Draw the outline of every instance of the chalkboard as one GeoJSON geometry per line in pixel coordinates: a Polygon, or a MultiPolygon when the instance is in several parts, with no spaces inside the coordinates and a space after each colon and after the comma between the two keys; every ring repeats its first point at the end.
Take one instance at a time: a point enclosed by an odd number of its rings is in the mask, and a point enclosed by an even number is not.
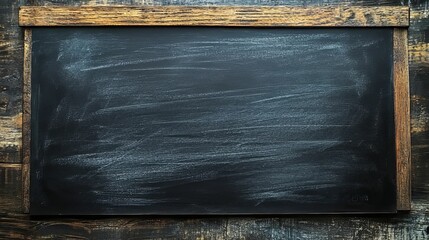
{"type": "Polygon", "coordinates": [[[396,212],[395,156],[392,67],[392,28],[233,28],[211,27],[152,27],[44,28],[32,29],[31,116],[31,164],[30,213],[34,215],[141,214],[254,214],[396,212]]]}

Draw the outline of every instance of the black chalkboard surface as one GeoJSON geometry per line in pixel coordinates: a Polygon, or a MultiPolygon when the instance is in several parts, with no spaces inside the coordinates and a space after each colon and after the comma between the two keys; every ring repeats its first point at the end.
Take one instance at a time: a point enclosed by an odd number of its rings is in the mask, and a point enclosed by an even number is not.
{"type": "Polygon", "coordinates": [[[396,207],[394,129],[392,71],[392,30],[388,28],[327,28],[323,29],[273,28],[161,27],[125,28],[34,28],[32,52],[31,215],[65,214],[70,215],[103,214],[252,214],[370,212],[394,212],[396,207]]]}

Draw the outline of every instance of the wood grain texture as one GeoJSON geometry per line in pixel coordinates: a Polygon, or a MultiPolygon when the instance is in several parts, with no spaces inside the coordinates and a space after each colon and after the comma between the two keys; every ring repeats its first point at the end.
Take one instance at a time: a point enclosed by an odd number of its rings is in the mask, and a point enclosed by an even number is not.
{"type": "MultiPolygon", "coordinates": [[[[20,0],[4,0],[0,9],[0,73],[1,77],[0,84],[0,116],[9,117],[19,114],[21,109],[19,105],[21,100],[19,95],[13,94],[17,91],[20,91],[21,87],[20,79],[22,76],[22,65],[18,64],[23,62],[20,54],[22,51],[22,35],[18,25],[18,15],[17,13],[19,6],[24,2],[20,0]]],[[[0,150],[2,145],[2,136],[0,133],[0,150]]]]}
{"type": "MultiPolygon", "coordinates": [[[[428,5],[429,1],[415,1],[413,4],[412,25],[409,29],[409,57],[410,79],[412,138],[412,209],[429,199],[429,164],[429,80],[429,63],[426,56],[429,56],[429,27],[429,22],[428,5]]],[[[429,228],[427,232],[429,235],[429,228]]]]}
{"type": "Polygon", "coordinates": [[[3,0],[0,6],[0,162],[10,162],[19,163],[21,160],[21,107],[21,90],[22,84],[20,79],[22,78],[22,36],[21,31],[18,25],[18,7],[24,2],[20,0],[3,0]]]}
{"type": "MultiPolygon", "coordinates": [[[[14,112],[6,117],[6,125],[15,128],[12,122],[21,110],[22,82],[22,72],[15,69],[22,69],[22,38],[18,36],[20,29],[17,25],[17,6],[25,2],[29,4],[69,6],[103,4],[121,5],[125,4],[132,5],[214,5],[218,4],[237,5],[282,5],[315,6],[326,5],[385,6],[411,4],[411,27],[409,31],[410,61],[410,77],[412,121],[412,155],[413,179],[412,183],[413,209],[409,214],[401,214],[395,217],[375,216],[343,216],[305,217],[293,216],[285,218],[199,218],[195,217],[174,219],[168,218],[144,218],[136,217],[89,219],[66,219],[62,218],[30,220],[27,215],[20,215],[13,213],[21,207],[21,196],[12,190],[21,188],[21,176],[0,187],[9,196],[6,201],[8,206],[0,215],[0,239],[68,239],[72,237],[79,239],[145,239],[173,239],[177,238],[188,239],[259,239],[263,237],[270,239],[406,239],[428,240],[429,235],[429,173],[429,92],[429,65],[425,59],[429,50],[428,43],[429,27],[428,0],[401,1],[397,0],[364,1],[316,0],[303,1],[293,0],[278,0],[274,1],[258,0],[233,0],[229,1],[219,0],[61,0],[34,0],[28,1],[2,0],[0,6],[2,44],[12,47],[0,51],[1,58],[9,64],[1,64],[0,83],[8,87],[4,92],[9,100],[7,111],[14,112]],[[419,46],[416,50],[411,48],[415,45],[419,46]]],[[[11,146],[10,151],[14,158],[19,159],[20,144],[11,146]]],[[[5,132],[1,129],[0,137],[15,137],[14,133],[5,132]]]]}
{"type": "Polygon", "coordinates": [[[208,7],[186,7],[182,6],[154,7],[54,7],[39,7],[25,6],[20,8],[19,17],[19,24],[26,27],[35,26],[220,26],[283,27],[287,26],[298,27],[385,27],[389,26],[404,27],[409,25],[409,7],[287,7],[283,6],[275,7],[224,6],[208,7]]]}
{"type": "Polygon", "coordinates": [[[399,28],[395,28],[393,36],[394,52],[394,98],[396,138],[397,177],[397,206],[398,210],[410,210],[411,206],[411,154],[410,118],[410,102],[408,72],[408,62],[407,39],[407,29],[399,28]]]}
{"type": "Polygon", "coordinates": [[[103,6],[107,5],[120,6],[157,6],[170,5],[193,6],[214,6],[218,5],[227,6],[282,6],[291,6],[396,6],[407,5],[399,0],[380,0],[376,1],[372,0],[365,1],[335,0],[324,1],[318,0],[310,0],[306,1],[298,0],[278,0],[274,1],[258,0],[231,0],[227,1],[223,0],[211,0],[209,1],[203,0],[132,0],[27,0],[28,5],[44,6],[91,6],[98,5],[103,6]]]}
{"type": "Polygon", "coordinates": [[[31,63],[32,41],[32,33],[31,29],[25,29],[24,38],[24,53],[23,57],[24,61],[23,86],[23,105],[22,134],[22,139],[23,159],[22,172],[23,194],[23,206],[24,212],[28,213],[29,209],[29,197],[30,175],[30,159],[31,125],[31,63]]]}
{"type": "Polygon", "coordinates": [[[21,148],[21,136],[22,128],[21,130],[22,120],[22,114],[20,113],[15,115],[9,116],[0,116],[0,162],[7,163],[17,163],[21,162],[21,156],[20,152],[21,148]]]}
{"type": "Polygon", "coordinates": [[[315,216],[311,217],[305,216],[297,216],[285,218],[273,217],[269,218],[251,217],[183,217],[179,218],[169,217],[113,217],[91,218],[68,218],[62,217],[31,219],[26,214],[0,215],[0,224],[1,228],[0,239],[145,239],[288,239],[315,239],[319,240],[342,239],[410,239],[425,240],[428,236],[425,231],[429,219],[421,212],[426,209],[420,208],[410,214],[387,218],[382,216],[361,217],[357,216],[315,216]]]}
{"type": "MultiPolygon", "coordinates": [[[[21,204],[20,204],[22,189],[21,185],[19,184],[21,181],[21,164],[17,163],[0,163],[0,215],[11,213],[17,213],[22,212],[21,204]]],[[[0,233],[2,230],[1,223],[0,225],[0,233]]]]}

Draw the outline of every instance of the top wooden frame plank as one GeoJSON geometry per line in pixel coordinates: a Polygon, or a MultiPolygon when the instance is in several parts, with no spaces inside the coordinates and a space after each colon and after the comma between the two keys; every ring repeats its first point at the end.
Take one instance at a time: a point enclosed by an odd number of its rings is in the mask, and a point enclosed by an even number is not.
{"type": "Polygon", "coordinates": [[[409,26],[409,8],[400,6],[366,7],[346,7],[342,6],[332,7],[299,7],[277,6],[273,7],[263,6],[218,6],[214,7],[166,6],[136,7],[103,6],[63,7],[37,6],[22,6],[19,12],[19,25],[25,27],[48,26],[217,26],[240,27],[405,27],[409,26]]]}

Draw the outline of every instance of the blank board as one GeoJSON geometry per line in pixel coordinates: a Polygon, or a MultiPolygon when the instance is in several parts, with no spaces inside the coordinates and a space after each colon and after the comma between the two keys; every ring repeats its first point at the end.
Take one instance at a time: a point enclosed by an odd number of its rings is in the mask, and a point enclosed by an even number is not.
{"type": "Polygon", "coordinates": [[[392,28],[287,28],[157,27],[133,28],[42,28],[32,29],[31,118],[31,174],[30,213],[34,215],[145,214],[262,214],[309,213],[396,212],[395,140],[392,68],[392,28]]]}

